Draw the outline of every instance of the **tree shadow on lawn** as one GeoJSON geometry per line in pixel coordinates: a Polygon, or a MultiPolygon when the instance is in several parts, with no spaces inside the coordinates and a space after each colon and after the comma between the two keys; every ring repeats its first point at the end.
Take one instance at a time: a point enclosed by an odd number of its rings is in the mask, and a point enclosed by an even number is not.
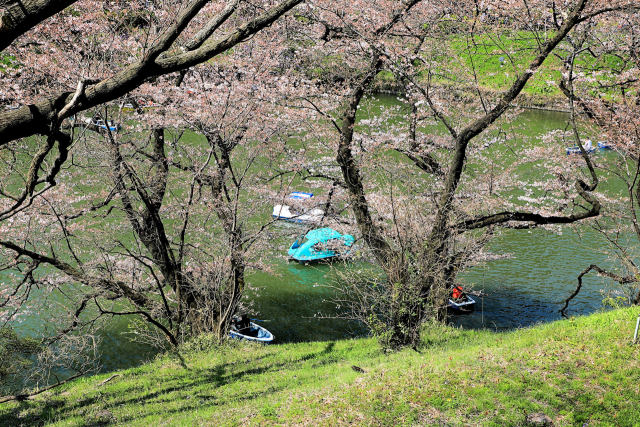
{"type": "MultiPolygon", "coordinates": [[[[140,384],[110,392],[109,386],[116,386],[118,382],[114,382],[102,390],[87,385],[92,395],[68,405],[61,395],[50,395],[47,400],[24,401],[14,408],[0,416],[0,425],[43,425],[49,421],[75,416],[86,416],[101,410],[114,410],[123,405],[137,405],[158,404],[180,400],[193,399],[193,403],[175,409],[156,411],[163,416],[217,405],[224,403],[250,401],[269,393],[273,393],[283,390],[284,386],[278,387],[273,383],[267,383],[266,389],[248,394],[239,392],[225,395],[224,402],[219,402],[219,398],[199,392],[205,386],[215,389],[237,382],[248,376],[253,376],[282,370],[282,368],[316,359],[321,359],[333,351],[335,343],[330,341],[323,350],[304,355],[294,360],[276,363],[261,367],[248,368],[238,372],[228,371],[238,366],[234,363],[226,363],[209,368],[197,370],[182,370],[171,380],[163,382],[163,388],[140,396],[135,396],[146,387],[140,384]],[[179,396],[161,397],[178,391],[179,396]],[[86,411],[81,409],[96,406],[86,411]]],[[[140,418],[154,415],[153,411],[146,413],[141,409],[136,417],[115,417],[114,422],[132,422],[140,418]]],[[[314,363],[314,368],[340,362],[335,358],[325,358],[314,363]]]]}

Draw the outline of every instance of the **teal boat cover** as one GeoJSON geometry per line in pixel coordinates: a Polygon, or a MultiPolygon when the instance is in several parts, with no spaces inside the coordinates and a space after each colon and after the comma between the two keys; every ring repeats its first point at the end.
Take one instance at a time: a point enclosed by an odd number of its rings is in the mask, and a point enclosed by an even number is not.
{"type": "Polygon", "coordinates": [[[343,235],[336,231],[330,228],[322,228],[309,231],[305,236],[299,237],[291,246],[288,252],[289,256],[297,261],[304,262],[326,260],[334,257],[346,255],[350,250],[355,240],[353,236],[347,234],[343,235]]]}

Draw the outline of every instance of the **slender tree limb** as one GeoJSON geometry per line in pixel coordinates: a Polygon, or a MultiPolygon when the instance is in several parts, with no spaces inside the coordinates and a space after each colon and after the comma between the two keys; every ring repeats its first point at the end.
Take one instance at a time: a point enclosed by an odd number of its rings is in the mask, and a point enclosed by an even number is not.
{"type": "Polygon", "coordinates": [[[440,176],[444,176],[444,173],[439,163],[428,153],[424,154],[415,154],[408,150],[397,149],[396,151],[403,154],[409,158],[418,168],[430,174],[434,174],[440,176]]]}
{"type": "Polygon", "coordinates": [[[588,118],[594,120],[598,125],[602,126],[605,124],[593,111],[583,100],[570,91],[564,79],[561,79],[559,85],[558,85],[563,94],[569,99],[574,100],[580,107],[588,118]]]}
{"type": "Polygon", "coordinates": [[[378,37],[382,36],[390,30],[401,20],[409,13],[412,8],[423,0],[402,0],[402,6],[394,13],[392,17],[386,24],[381,26],[375,30],[374,34],[378,37]]]}
{"type": "MultiPolygon", "coordinates": [[[[621,284],[625,284],[634,283],[638,281],[638,279],[632,276],[622,276],[605,270],[594,264],[592,264],[584,270],[579,274],[577,279],[578,283],[576,289],[572,293],[564,302],[564,306],[560,310],[561,314],[566,318],[566,311],[571,300],[573,300],[579,293],[583,285],[583,277],[587,274],[592,271],[596,271],[599,275],[607,277],[612,279],[617,282],[621,284]]],[[[639,302],[637,297],[635,303],[636,304],[639,302]]]]}
{"type": "Polygon", "coordinates": [[[600,203],[596,201],[592,206],[590,210],[576,214],[565,216],[548,216],[527,212],[502,212],[466,220],[455,225],[455,228],[462,231],[483,228],[493,225],[503,224],[509,222],[529,222],[537,225],[568,224],[573,223],[581,220],[598,216],[600,212],[600,203]]]}
{"type": "Polygon", "coordinates": [[[103,278],[97,278],[86,275],[81,271],[70,265],[53,257],[37,253],[17,245],[12,242],[0,240],[0,246],[4,247],[11,250],[21,256],[25,256],[37,262],[49,264],[74,279],[89,286],[105,290],[124,296],[138,306],[150,309],[154,307],[154,303],[144,294],[133,289],[123,282],[119,281],[114,281],[103,278]]]}
{"type": "MultiPolygon", "coordinates": [[[[186,51],[191,51],[201,46],[207,39],[211,37],[216,30],[225,22],[226,22],[236,9],[239,4],[242,0],[232,0],[227,5],[220,13],[215,16],[188,42],[181,48],[186,51]]],[[[180,86],[187,72],[187,69],[181,71],[175,85],[180,86]]]]}
{"type": "Polygon", "coordinates": [[[174,335],[163,325],[151,316],[148,312],[140,310],[136,311],[120,312],[116,312],[108,310],[104,310],[99,304],[96,299],[95,302],[99,309],[102,314],[117,316],[124,316],[139,315],[144,317],[147,321],[155,326],[163,332],[168,340],[174,347],[178,347],[178,342],[174,335]]]}
{"type": "Polygon", "coordinates": [[[76,379],[88,373],[83,371],[82,373],[78,373],[64,380],[58,382],[52,385],[42,388],[30,393],[8,396],[0,397],[0,404],[5,403],[11,401],[24,401],[29,399],[44,392],[48,391],[63,385],[76,379]]]}
{"type": "Polygon", "coordinates": [[[140,64],[144,67],[153,64],[161,55],[167,51],[192,20],[209,1],[210,0],[193,0],[179,15],[175,20],[173,24],[168,27],[146,52],[140,64]]]}
{"type": "Polygon", "coordinates": [[[628,3],[621,5],[602,8],[586,14],[580,17],[578,21],[580,23],[588,20],[603,14],[620,11],[633,12],[640,11],[640,6],[637,5],[637,2],[633,1],[628,3]]]}
{"type": "Polygon", "coordinates": [[[93,293],[84,295],[79,305],[74,313],[73,321],[70,325],[63,329],[54,337],[49,339],[49,343],[55,341],[61,338],[65,335],[74,330],[79,324],[79,318],[83,311],[87,308],[89,301],[92,300],[103,294],[101,293],[93,293]]]}
{"type": "Polygon", "coordinates": [[[206,26],[201,29],[190,41],[185,44],[184,48],[187,50],[193,50],[201,46],[224,22],[226,22],[236,9],[242,0],[231,0],[222,11],[208,22],[206,26]]]}

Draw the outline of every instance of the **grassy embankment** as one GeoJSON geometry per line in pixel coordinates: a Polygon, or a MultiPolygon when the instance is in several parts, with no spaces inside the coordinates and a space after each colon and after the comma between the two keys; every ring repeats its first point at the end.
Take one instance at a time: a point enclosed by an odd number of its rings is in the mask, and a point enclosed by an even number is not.
{"type": "Polygon", "coordinates": [[[274,345],[265,347],[232,343],[220,350],[184,352],[185,368],[175,356],[165,356],[140,367],[118,372],[118,376],[105,383],[113,374],[104,374],[82,379],[30,401],[0,405],[0,425],[14,425],[40,422],[61,425],[81,425],[110,422],[135,425],[252,424],[291,423],[332,425],[352,423],[381,425],[444,423],[455,425],[470,424],[523,425],[527,414],[541,412],[551,417],[557,425],[640,425],[640,345],[631,345],[636,316],[640,310],[636,307],[546,324],[506,333],[462,330],[433,325],[425,335],[425,344],[419,352],[408,350],[387,355],[382,354],[373,339],[274,345]]]}
{"type": "MultiPolygon", "coordinates": [[[[431,59],[440,64],[439,70],[434,70],[432,81],[434,85],[456,90],[467,91],[475,98],[477,88],[486,94],[501,92],[509,88],[517,76],[527,68],[537,53],[539,40],[534,37],[533,33],[525,31],[514,31],[510,33],[477,35],[474,39],[470,39],[463,35],[451,35],[448,44],[444,45],[441,52],[435,50],[431,59]]],[[[566,108],[566,98],[558,86],[561,80],[561,73],[563,69],[562,60],[554,55],[550,55],[524,88],[517,101],[520,105],[532,107],[566,108]]],[[[614,70],[619,73],[623,71],[625,66],[621,58],[614,55],[604,55],[600,57],[594,57],[585,53],[576,58],[576,73],[590,73],[594,70],[614,70]]],[[[392,72],[384,71],[377,76],[376,85],[377,90],[394,92],[401,91],[392,72]]],[[[599,80],[611,78],[599,73],[599,80]]],[[[426,77],[426,72],[422,72],[422,77],[426,77]]]]}

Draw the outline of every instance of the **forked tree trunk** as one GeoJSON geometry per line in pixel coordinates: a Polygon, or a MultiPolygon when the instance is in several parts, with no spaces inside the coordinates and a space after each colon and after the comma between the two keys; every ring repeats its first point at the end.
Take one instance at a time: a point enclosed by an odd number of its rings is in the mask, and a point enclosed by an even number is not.
{"type": "MultiPolygon", "coordinates": [[[[383,68],[380,53],[373,48],[371,63],[360,81],[351,92],[342,117],[337,161],[340,166],[350,197],[351,206],[363,238],[386,273],[392,290],[391,336],[387,338],[394,347],[418,344],[417,332],[429,305],[436,310],[437,317],[441,319],[445,317],[449,286],[453,281],[455,273],[455,256],[451,252],[450,241],[457,225],[451,223],[454,198],[458,188],[465,163],[469,143],[502,116],[540,66],[557,46],[580,21],[581,14],[588,0],[577,0],[567,18],[554,36],[541,46],[539,52],[526,69],[502,95],[498,103],[483,116],[458,132],[449,127],[455,148],[449,167],[444,176],[444,185],[438,201],[432,230],[426,241],[427,251],[423,261],[426,267],[432,274],[416,283],[410,283],[406,264],[399,263],[403,254],[393,250],[373,221],[367,201],[359,167],[355,160],[351,149],[357,109],[366,91],[370,89],[375,75],[383,68]]],[[[517,220],[531,220],[543,222],[572,222],[599,214],[599,203],[585,192],[593,188],[579,183],[583,190],[580,194],[594,207],[582,215],[566,218],[538,218],[530,214],[512,214],[507,217],[517,220]]],[[[489,218],[496,221],[503,218],[489,218]]]]}

